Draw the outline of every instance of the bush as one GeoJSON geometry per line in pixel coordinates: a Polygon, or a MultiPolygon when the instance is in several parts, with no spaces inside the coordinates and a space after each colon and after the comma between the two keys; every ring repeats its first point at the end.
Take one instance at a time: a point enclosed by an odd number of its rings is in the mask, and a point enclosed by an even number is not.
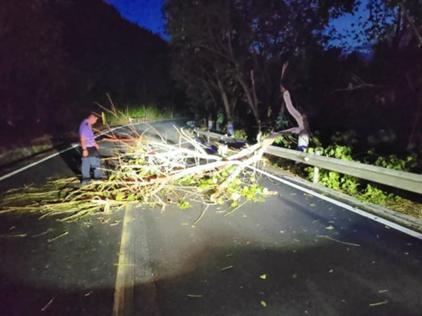
{"type": "MultiPolygon", "coordinates": [[[[368,202],[377,204],[384,205],[389,201],[394,201],[398,199],[397,195],[384,191],[373,184],[369,184],[365,181],[348,175],[344,175],[337,172],[325,170],[319,170],[319,182],[329,188],[339,190],[368,202]]],[[[383,156],[377,156],[373,150],[369,150],[364,155],[364,160],[367,164],[371,161],[377,166],[397,170],[410,172],[417,168],[417,155],[413,154],[401,159],[395,155],[383,156]]],[[[308,153],[318,153],[323,156],[346,160],[354,160],[353,147],[335,144],[325,148],[320,146],[308,148],[308,153]]],[[[337,132],[331,139],[337,143],[344,143],[346,139],[349,143],[353,138],[353,134],[342,136],[337,132]]],[[[306,167],[305,170],[308,179],[312,180],[314,176],[314,167],[306,167]]]]}
{"type": "Polygon", "coordinates": [[[137,106],[127,107],[123,110],[117,109],[117,113],[107,113],[103,114],[103,123],[107,123],[111,125],[116,125],[125,124],[129,123],[130,119],[154,120],[169,119],[172,117],[172,112],[166,109],[151,105],[144,106],[137,106]]]}

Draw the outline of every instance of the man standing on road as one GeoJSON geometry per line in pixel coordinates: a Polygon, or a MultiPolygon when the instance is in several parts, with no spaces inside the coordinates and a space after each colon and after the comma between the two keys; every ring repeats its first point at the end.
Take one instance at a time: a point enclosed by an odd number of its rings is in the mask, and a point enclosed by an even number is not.
{"type": "Polygon", "coordinates": [[[79,132],[80,140],[82,151],[82,163],[81,170],[82,176],[81,183],[85,184],[91,180],[91,168],[93,171],[94,179],[100,179],[104,178],[103,172],[100,168],[99,147],[95,140],[95,136],[91,127],[97,122],[98,118],[95,113],[91,112],[86,119],[82,121],[79,128],[79,132]]]}

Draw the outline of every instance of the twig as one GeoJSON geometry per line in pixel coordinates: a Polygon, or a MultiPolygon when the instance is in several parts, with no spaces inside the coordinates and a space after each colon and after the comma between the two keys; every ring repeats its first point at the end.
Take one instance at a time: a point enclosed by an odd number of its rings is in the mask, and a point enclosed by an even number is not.
{"type": "Polygon", "coordinates": [[[327,235],[317,235],[317,238],[326,239],[339,243],[346,245],[357,247],[361,246],[360,245],[360,244],[353,243],[349,242],[345,242],[338,240],[335,239],[327,235]]]}
{"type": "Polygon", "coordinates": [[[193,224],[194,225],[198,224],[204,216],[209,206],[210,205],[206,205],[206,206],[199,217],[197,219],[193,224]]]}
{"type": "Polygon", "coordinates": [[[22,238],[27,237],[27,234],[10,234],[6,235],[0,235],[0,238],[22,238]]]}
{"type": "Polygon", "coordinates": [[[224,215],[224,216],[228,216],[233,214],[234,213],[239,209],[244,206],[247,202],[248,201],[244,201],[243,203],[239,205],[229,212],[224,215]]]}
{"type": "Polygon", "coordinates": [[[229,266],[228,266],[221,268],[221,271],[225,271],[228,270],[233,269],[233,266],[231,265],[229,266]]]}
{"type": "Polygon", "coordinates": [[[67,231],[53,238],[47,240],[48,243],[50,243],[69,234],[69,231],[68,233],[67,231]]]}
{"type": "Polygon", "coordinates": [[[45,231],[41,233],[33,235],[30,237],[37,238],[35,237],[40,237],[46,235],[53,230],[50,228],[45,231]]]}
{"type": "Polygon", "coordinates": [[[190,298],[202,298],[203,296],[204,295],[196,294],[188,294],[186,295],[190,298]]]}
{"type": "Polygon", "coordinates": [[[52,297],[41,309],[42,312],[45,312],[53,302],[55,298],[56,297],[52,297]]]}
{"type": "Polygon", "coordinates": [[[385,300],[383,301],[369,304],[370,307],[374,307],[384,305],[388,303],[388,300],[385,300]]]}

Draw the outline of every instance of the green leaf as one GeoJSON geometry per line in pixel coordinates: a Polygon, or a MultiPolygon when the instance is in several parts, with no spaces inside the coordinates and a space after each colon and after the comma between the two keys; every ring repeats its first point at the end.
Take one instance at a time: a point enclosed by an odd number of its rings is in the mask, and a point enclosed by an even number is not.
{"type": "Polygon", "coordinates": [[[125,197],[124,193],[120,192],[117,192],[115,196],[115,200],[118,201],[122,201],[126,198],[125,197]]]}
{"type": "Polygon", "coordinates": [[[184,199],[180,199],[182,200],[179,200],[178,207],[182,209],[187,209],[191,207],[191,204],[189,203],[190,202],[184,199]]]}

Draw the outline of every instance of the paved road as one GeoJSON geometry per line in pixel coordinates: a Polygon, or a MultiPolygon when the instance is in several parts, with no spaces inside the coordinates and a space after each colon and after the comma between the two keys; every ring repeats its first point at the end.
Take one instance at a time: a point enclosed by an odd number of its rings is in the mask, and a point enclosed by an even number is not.
{"type": "MultiPolygon", "coordinates": [[[[422,315],[422,242],[293,188],[262,178],[262,183],[279,194],[262,203],[249,203],[228,217],[221,213],[224,209],[209,208],[202,219],[194,225],[204,209],[200,204],[188,210],[168,209],[164,212],[152,209],[127,209],[114,214],[111,218],[100,215],[83,223],[65,224],[52,219],[39,220],[36,216],[19,216],[1,215],[0,220],[0,315],[113,315],[111,311],[123,315],[422,315]],[[26,237],[10,237],[26,233],[26,237]]],[[[1,184],[2,188],[19,185],[37,178],[39,183],[47,176],[69,175],[73,173],[69,157],[58,157],[1,184]]],[[[161,125],[163,131],[169,126],[161,125]]]]}

